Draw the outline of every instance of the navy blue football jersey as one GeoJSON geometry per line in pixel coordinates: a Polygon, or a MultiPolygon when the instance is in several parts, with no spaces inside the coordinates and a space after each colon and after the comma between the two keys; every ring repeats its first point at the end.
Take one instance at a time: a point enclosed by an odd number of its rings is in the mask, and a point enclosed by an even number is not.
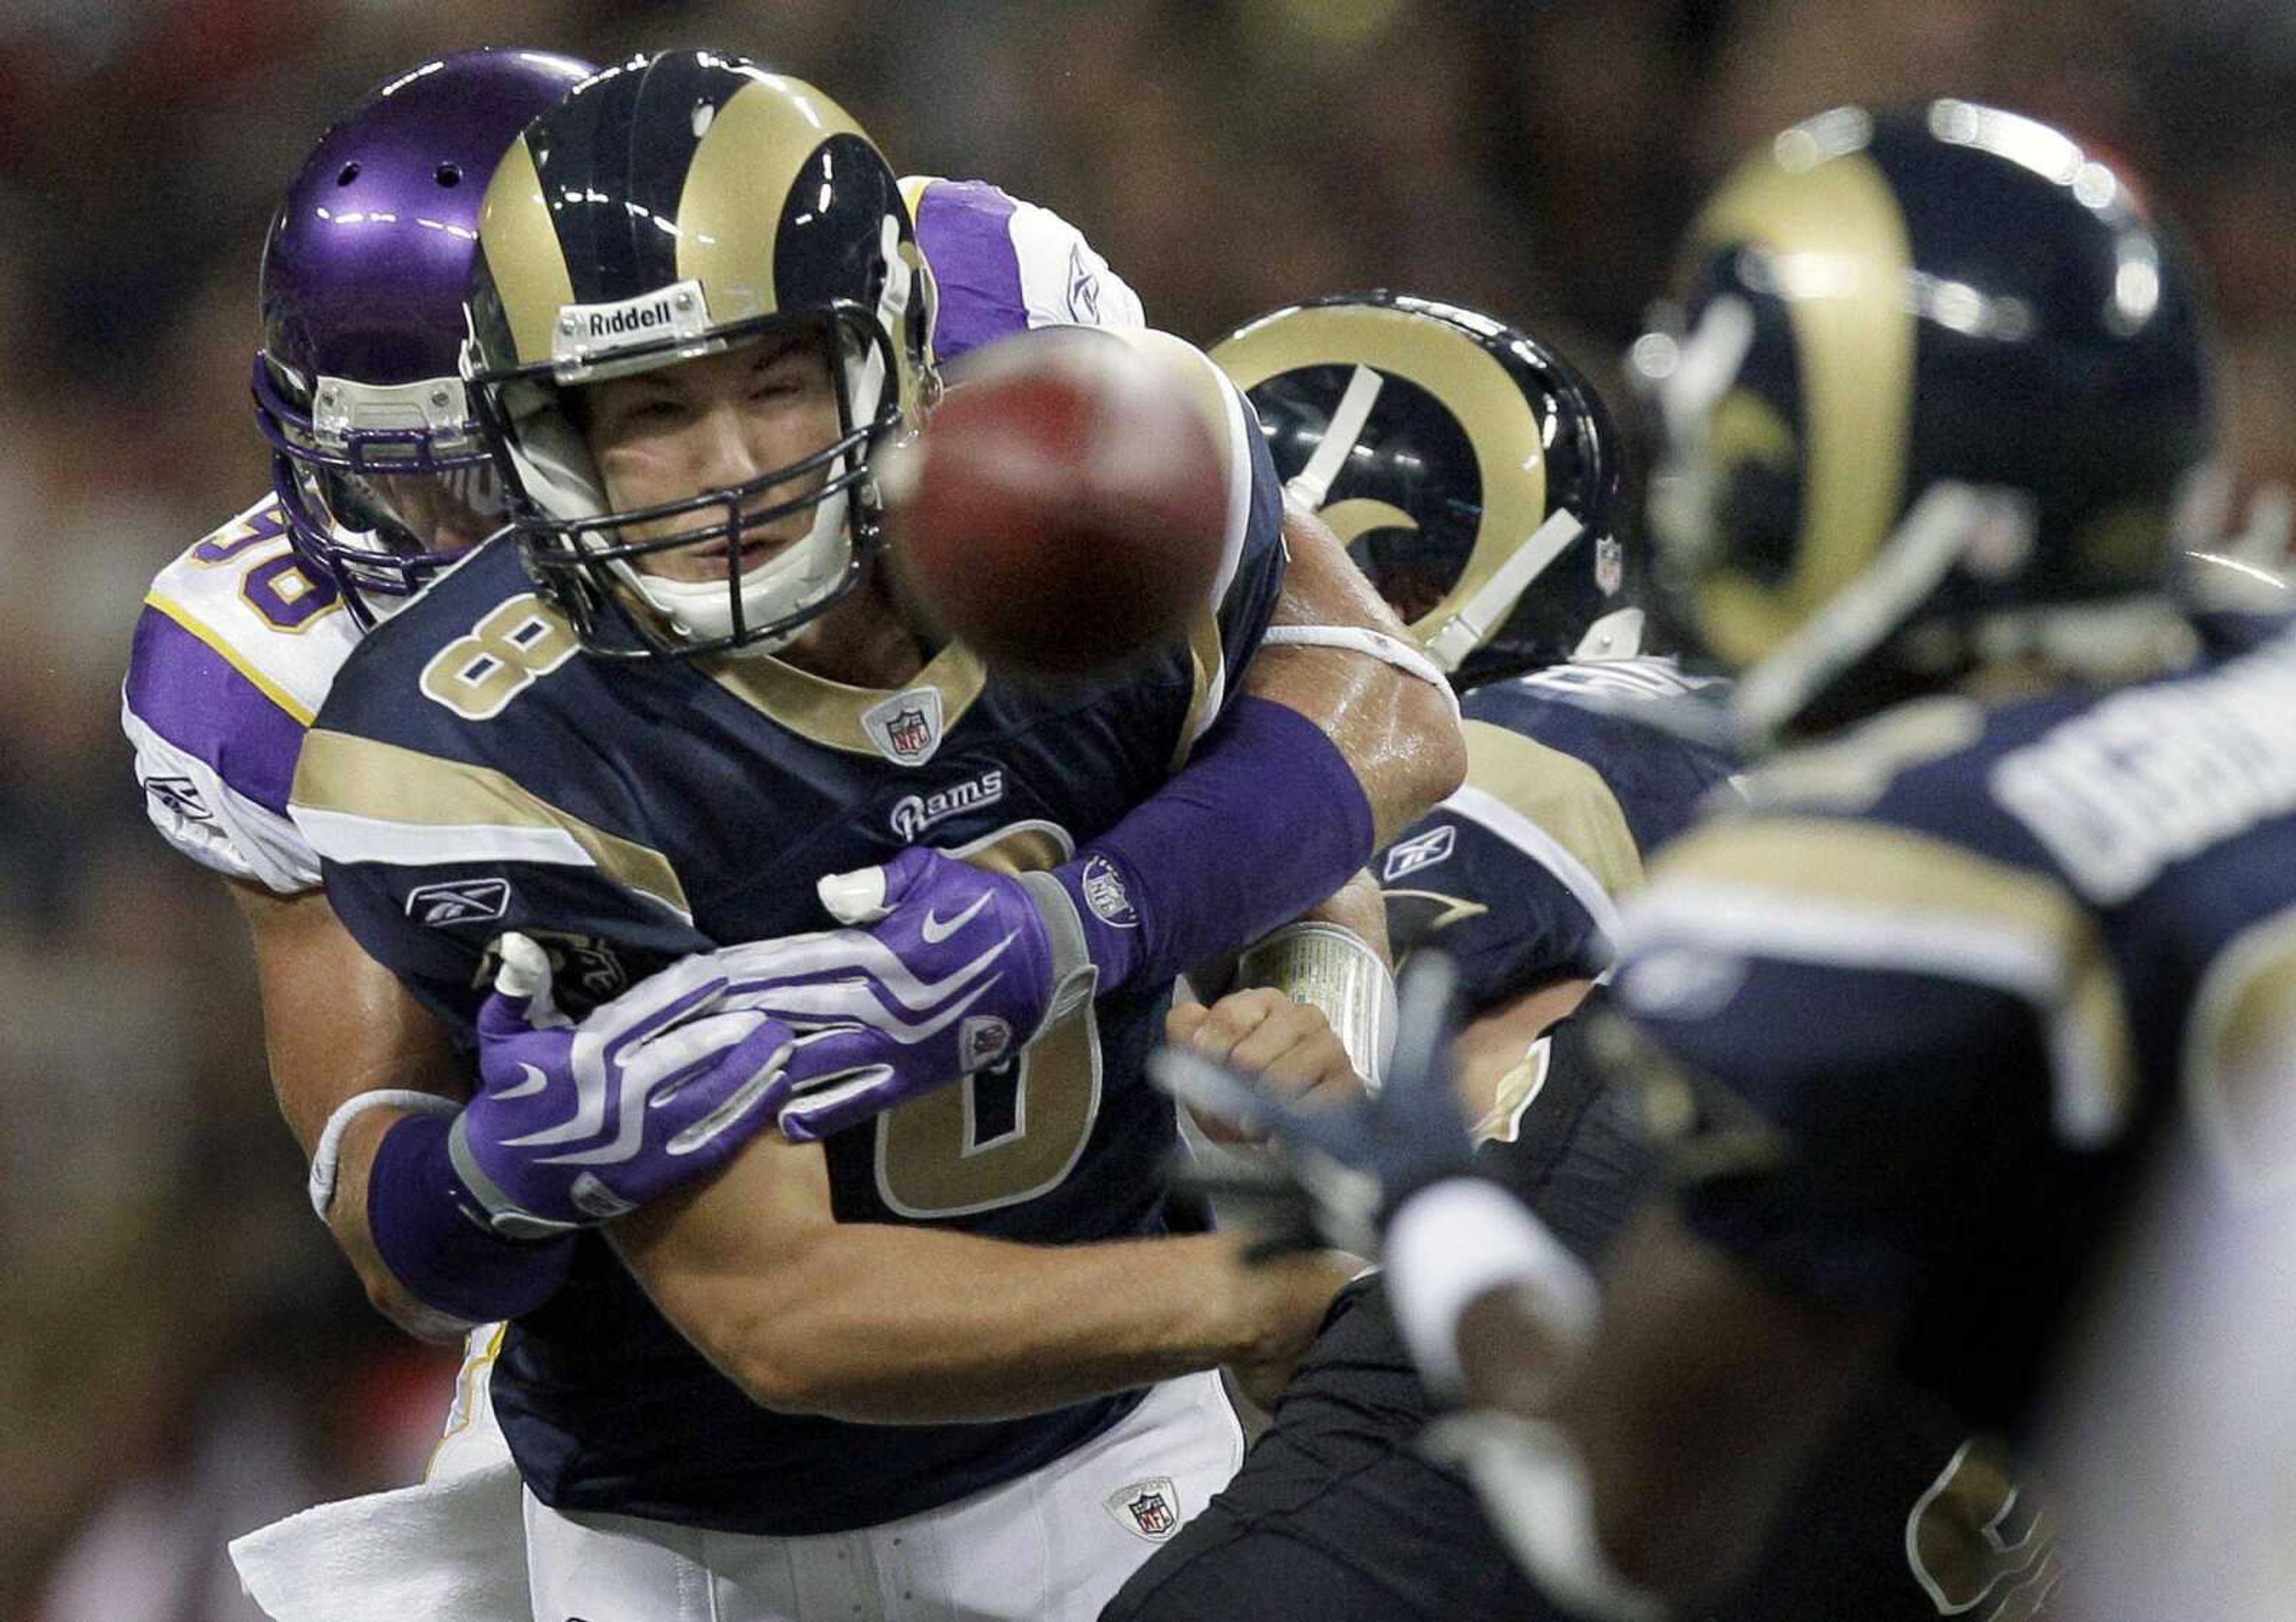
{"type": "Polygon", "coordinates": [[[1904,1370],[1980,1424],[2019,1432],[2059,1325],[2159,1120],[2180,1095],[2236,1177],[2251,1122],[2286,1083],[2296,992],[2296,638],[2285,633],[2241,655],[2119,689],[2068,688],[1990,708],[1952,696],[1886,712],[1842,740],[1788,754],[1749,781],[1750,810],[1704,827],[1672,845],[1628,920],[1630,950],[1617,983],[1622,1004],[1661,1051],[1660,1084],[1685,1104],[1710,1086],[1710,1131],[1687,1149],[1684,1213],[1695,1230],[1790,1288],[1823,1299],[1905,1312],[1904,1370]]]}
{"type": "MultiPolygon", "coordinates": [[[[1730,761],[1657,720],[1674,705],[1716,709],[1728,690],[1721,680],[1685,676],[1671,658],[1651,657],[1558,665],[1475,688],[1462,700],[1470,767],[1464,785],[1374,858],[1398,961],[1421,944],[1439,946],[1457,963],[1470,1014],[1482,1014],[1554,980],[1597,976],[1610,967],[1620,900],[1641,885],[1645,855],[1688,825],[1709,793],[1729,791],[1730,761]]],[[[1535,1053],[1505,1085],[1484,1132],[1508,1138],[1538,1085],[1544,1057],[1535,1053]]]]}
{"type": "Polygon", "coordinates": [[[1731,774],[1728,757],[1659,722],[1663,711],[1679,705],[1718,708],[1727,683],[1683,675],[1672,658],[1650,657],[1559,665],[1475,688],[1461,703],[1470,763],[1465,784],[1376,858],[1396,951],[1437,943],[1460,965],[1469,1007],[1478,1012],[1554,978],[1596,976],[1610,965],[1620,899],[1641,885],[1644,857],[1695,819],[1701,802],[1731,774]]]}
{"type": "MultiPolygon", "coordinates": [[[[773,658],[619,661],[584,656],[508,543],[493,543],[364,640],[343,670],[302,749],[292,809],[324,862],[330,899],[348,928],[466,1042],[491,976],[490,942],[520,929],[551,949],[578,1009],[696,950],[828,927],[815,882],[922,843],[1007,869],[1054,866],[1154,792],[1217,720],[1272,614],[1283,576],[1281,490],[1241,398],[1178,341],[1148,335],[1174,351],[1226,425],[1232,515],[1219,581],[1184,646],[1122,677],[1054,692],[996,679],[961,645],[945,646],[898,692],[842,687],[773,658]]],[[[586,1236],[575,1277],[553,1302],[512,1328],[496,1369],[495,1404],[522,1474],[545,1503],[747,1532],[799,1536],[879,1523],[949,1502],[1047,1462],[1116,1421],[1137,1396],[1110,1398],[1008,1423],[880,1428],[767,1412],[718,1374],[650,1305],[599,1239],[586,1236]]],[[[1174,1111],[1142,1075],[1169,992],[1152,985],[1114,992],[1042,1035],[1023,1056],[832,1137],[824,1149],[840,1221],[934,1223],[1020,1241],[1075,1242],[1160,1232],[1174,1111]]]]}

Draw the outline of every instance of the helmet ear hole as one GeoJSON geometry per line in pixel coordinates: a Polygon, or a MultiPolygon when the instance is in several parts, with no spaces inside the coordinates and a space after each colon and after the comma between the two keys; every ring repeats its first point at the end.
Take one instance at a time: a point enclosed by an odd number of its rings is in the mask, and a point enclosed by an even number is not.
{"type": "Polygon", "coordinates": [[[337,186],[347,186],[356,180],[361,171],[361,165],[356,161],[345,164],[339,172],[336,177],[337,186]]]}
{"type": "Polygon", "coordinates": [[[451,189],[459,185],[463,178],[463,171],[458,164],[449,161],[439,164],[434,173],[434,177],[438,185],[443,188],[451,189]]]}

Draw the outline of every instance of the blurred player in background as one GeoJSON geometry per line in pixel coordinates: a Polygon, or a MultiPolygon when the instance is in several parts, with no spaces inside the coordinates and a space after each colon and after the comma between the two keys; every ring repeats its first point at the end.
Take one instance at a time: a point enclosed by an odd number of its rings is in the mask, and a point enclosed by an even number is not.
{"type": "MultiPolygon", "coordinates": [[[[1485,1137],[1528,1189],[1548,1182],[1596,1098],[1553,1033],[1609,964],[1618,896],[1640,883],[1641,849],[1685,825],[1702,794],[1727,778],[1727,760],[1634,720],[1633,707],[1710,690],[1663,658],[1644,657],[1618,522],[1622,452],[1606,409],[1578,372],[1538,342],[1475,312],[1382,293],[1285,308],[1244,326],[1210,351],[1253,402],[1289,497],[1322,515],[1424,652],[1462,690],[1468,781],[1375,858],[1395,953],[1436,943],[1468,965],[1472,1025],[1461,1039],[1462,1082],[1485,1137]],[[1590,692],[1621,696],[1626,715],[1587,704],[1590,692]]],[[[1127,1585],[1109,1618],[1539,1615],[1542,1601],[1480,1522],[1471,1492],[1414,1450],[1427,1403],[1374,1277],[1349,1287],[1236,1480],[1127,1585]]],[[[1267,990],[1174,1009],[1168,1035],[1278,1075],[1314,1057],[1293,1031],[1320,1025],[1267,990]]],[[[1632,1188],[1641,1156],[1590,1120],[1556,1199],[1589,1247],[1601,1237],[1606,1184],[1632,1188]]]]}
{"type": "Polygon", "coordinates": [[[1136,1070],[1179,967],[1240,944],[1336,889],[1376,843],[1456,781],[1456,736],[1438,689],[1374,660],[1303,649],[1254,655],[1276,613],[1376,638],[1392,624],[1317,528],[1288,524],[1244,407],[1202,358],[1157,334],[1138,340],[1138,364],[1171,368],[1226,446],[1230,552],[1186,651],[1077,693],[1022,690],[912,630],[873,564],[875,450],[929,399],[933,294],[899,191],[868,139],[816,89],[709,53],[670,53],[600,75],[527,132],[495,177],[472,301],[477,386],[519,519],[520,546],[484,550],[360,650],[302,753],[294,812],[325,859],[331,898],[360,940],[478,1048],[485,1087],[455,1119],[406,1116],[384,1137],[374,1173],[460,1262],[439,1287],[570,1268],[569,1282],[512,1330],[495,1379],[498,1412],[526,1480],[535,1614],[663,1614],[706,1592],[718,1616],[940,1613],[1091,1616],[1124,1573],[1234,1468],[1240,1438],[1210,1375],[1118,1393],[1231,1358],[1289,1359],[1312,1331],[1340,1275],[1316,1261],[1262,1277],[1219,1239],[1158,1239],[1171,1119],[1136,1070]],[[764,1032],[781,1038],[711,1116],[663,1132],[655,1107],[693,1083],[658,1048],[732,1055],[764,1032]],[[700,1143],[730,1149],[805,1082],[779,1135],[755,1136],[707,1189],[634,1214],[700,1143]],[[610,1236],[674,1330],[588,1231],[620,1214],[610,1236]],[[632,1009],[663,962],[686,994],[632,1009]],[[553,965],[518,936],[487,951],[505,928],[552,935],[553,965]],[[569,1038],[552,995],[594,1009],[569,1038]]]}
{"type": "MultiPolygon", "coordinates": [[[[2089,1299],[2042,1438],[2038,1465],[2083,1533],[2083,1558],[2069,1574],[2064,1614],[2083,1622],[2194,1613],[2242,1622],[2284,1617],[2288,1610],[2290,1530],[2296,1527],[2296,1403],[2291,1403],[2285,1349],[2296,1339],[2296,986],[2218,1011],[2223,1042],[2213,1088],[2172,1126],[2102,1283],[2089,1299]]],[[[2244,651],[2285,629],[2290,585],[2284,574],[2213,549],[2188,559],[2204,636],[2230,652],[2244,651]]]]}
{"type": "MultiPolygon", "coordinates": [[[[1731,795],[1726,755],[1681,734],[1718,735],[1728,683],[1685,675],[1673,658],[1645,653],[1620,505],[1619,439],[1590,384],[1535,339],[1468,310],[1384,294],[1294,307],[1252,324],[1213,350],[1253,399],[1290,489],[1354,539],[1355,557],[1464,691],[1469,781],[1379,859],[1397,952],[1437,946],[1457,965],[1468,1023],[1452,1049],[1480,1167],[1529,1204],[1581,1260],[1597,1257],[1657,1173],[1656,1152],[1602,1089],[1585,1045],[1585,1009],[1613,958],[1618,904],[1641,887],[1644,858],[1690,824],[1710,795],[1731,795]]],[[[1236,1481],[1127,1585],[1110,1618],[1318,1614],[1328,1618],[1554,1614],[1488,1526],[1470,1488],[1421,1451],[1431,1401],[1395,1328],[1383,1284],[1350,1286],[1236,1481]]],[[[1940,1406],[1893,1388],[1865,1407],[1759,1578],[1722,1615],[1933,1617],[1920,1563],[1907,1559],[1906,1521],[1955,1461],[1964,1435],[1940,1406]]],[[[1321,1023],[1253,992],[1172,1014],[1170,1036],[1267,1076],[1304,1080],[1321,1023]]],[[[1925,1539],[1931,1564],[1964,1555],[1980,1539],[1938,1515],[1925,1539]]]]}
{"type": "MultiPolygon", "coordinates": [[[[1449,1371],[1476,1406],[1470,1463],[1501,1527],[1549,1589],[1594,1614],[1645,1617],[1721,1587],[1752,1558],[1793,1481],[1877,1368],[1890,1363],[1979,1426],[2021,1440],[2071,1301],[2181,1096],[2238,1134],[2258,1033],[2284,1029],[2296,894],[2296,770],[2284,720],[2296,698],[2296,648],[2284,635],[2226,660],[2208,655],[2169,587],[2177,543],[2207,521],[2185,498],[2208,481],[2214,419],[2202,316],[2190,271],[2112,169],[2043,124],[1965,103],[1942,102],[1890,119],[1848,108],[1791,128],[1725,184],[1689,239],[1680,316],[1636,351],[1665,415],[1652,517],[1686,617],[1707,646],[1745,671],[1730,706],[1746,737],[1797,741],[1748,781],[1749,806],[1677,841],[1629,911],[1617,997],[1640,1033],[1628,1071],[1680,1139],[1675,1196],[1638,1217],[1611,1255],[1601,1296],[1533,1217],[1483,1185],[1440,1175],[1437,1124],[1383,1159],[1388,1259],[1404,1332],[1424,1370],[1449,1371]]],[[[1989,1562],[1939,1575],[1941,1611],[2031,1616],[2060,1582],[2030,1503],[1994,1479],[1989,1562]]]]}

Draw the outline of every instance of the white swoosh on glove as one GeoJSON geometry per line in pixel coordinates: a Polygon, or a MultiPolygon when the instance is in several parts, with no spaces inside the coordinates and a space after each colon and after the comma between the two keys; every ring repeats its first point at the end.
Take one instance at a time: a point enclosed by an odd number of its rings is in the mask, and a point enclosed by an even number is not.
{"type": "Polygon", "coordinates": [[[934,945],[941,943],[972,919],[990,900],[990,893],[984,892],[969,906],[945,924],[930,909],[921,925],[921,933],[925,943],[934,945]]]}
{"type": "Polygon", "coordinates": [[[515,1099],[530,1096],[545,1090],[548,1085],[549,1078],[546,1073],[532,1064],[521,1063],[520,1066],[523,1078],[518,1084],[502,1091],[494,1095],[497,1100],[515,1099]]]}

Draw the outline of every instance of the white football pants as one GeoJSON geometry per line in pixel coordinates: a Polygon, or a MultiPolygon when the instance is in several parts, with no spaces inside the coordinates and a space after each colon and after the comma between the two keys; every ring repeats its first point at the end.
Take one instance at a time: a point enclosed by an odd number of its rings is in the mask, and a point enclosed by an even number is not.
{"type": "Polygon", "coordinates": [[[646,1618],[648,1622],[986,1622],[995,1618],[1091,1622],[1134,1570],[1235,1473],[1245,1447],[1242,1429],[1215,1372],[1166,1381],[1111,1431],[1030,1474],[931,1511],[856,1531],[794,1538],[723,1533],[626,1516],[554,1511],[525,1494],[527,1548],[534,1622],[646,1618]]]}

